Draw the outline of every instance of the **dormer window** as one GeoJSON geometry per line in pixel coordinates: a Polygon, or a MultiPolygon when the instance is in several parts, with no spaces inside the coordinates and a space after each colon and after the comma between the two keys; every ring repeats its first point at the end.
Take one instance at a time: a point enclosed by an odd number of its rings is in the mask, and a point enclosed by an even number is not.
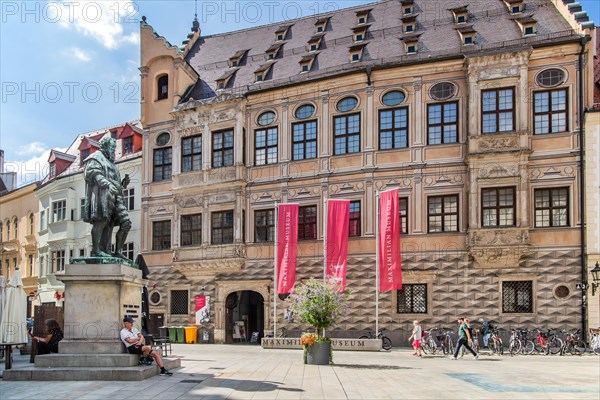
{"type": "Polygon", "coordinates": [[[318,50],[319,44],[317,43],[314,43],[310,44],[310,50],[311,52],[314,51],[318,50]]]}
{"type": "Polygon", "coordinates": [[[230,68],[234,68],[240,66],[244,57],[249,50],[245,49],[246,50],[240,50],[238,51],[229,59],[228,64],[230,68]]]}
{"type": "Polygon", "coordinates": [[[403,32],[406,33],[411,33],[415,31],[416,29],[416,20],[417,16],[415,15],[410,15],[412,16],[402,18],[403,28],[403,32]]]}
{"type": "Polygon", "coordinates": [[[511,14],[517,14],[523,12],[524,9],[522,0],[504,0],[506,5],[508,9],[511,14]]]}
{"type": "Polygon", "coordinates": [[[523,34],[523,36],[534,35],[538,32],[537,31],[536,26],[537,22],[530,14],[529,16],[525,16],[515,19],[515,20],[519,26],[523,34]]]}
{"type": "Polygon", "coordinates": [[[410,43],[406,43],[405,49],[407,54],[413,54],[417,52],[417,42],[412,42],[410,43]]]}
{"type": "Polygon", "coordinates": [[[228,70],[216,80],[217,89],[219,90],[226,89],[228,86],[233,77],[239,68],[240,67],[236,67],[228,70]]]}
{"type": "Polygon", "coordinates": [[[412,0],[405,0],[401,1],[402,11],[403,9],[403,15],[408,15],[413,13],[414,9],[414,1],[412,0]]]}
{"type": "Polygon", "coordinates": [[[275,62],[269,62],[267,63],[262,65],[254,72],[255,76],[255,81],[257,82],[261,82],[267,79],[268,74],[275,62]]]}
{"type": "Polygon", "coordinates": [[[311,71],[314,61],[316,58],[317,54],[309,54],[311,55],[307,55],[303,56],[299,63],[300,63],[301,67],[301,73],[306,73],[311,71]]]}
{"type": "Polygon", "coordinates": [[[453,19],[455,24],[462,24],[467,22],[468,20],[468,6],[466,5],[464,6],[452,8],[448,9],[453,13],[453,19]]]}
{"type": "Polygon", "coordinates": [[[328,22],[330,17],[325,17],[327,18],[322,18],[317,20],[315,23],[315,29],[316,33],[321,33],[325,32],[326,28],[328,22]]]}
{"type": "Polygon", "coordinates": [[[350,47],[350,61],[353,62],[357,62],[362,60],[362,56],[364,47],[365,47],[366,43],[359,43],[350,47]]]}
{"type": "Polygon", "coordinates": [[[268,60],[273,60],[275,57],[275,53],[273,52],[269,53],[268,54],[268,60]]]}
{"type": "Polygon", "coordinates": [[[157,100],[167,99],[168,97],[168,76],[169,75],[165,74],[157,77],[157,100]]]}
{"type": "Polygon", "coordinates": [[[321,40],[324,35],[320,34],[321,35],[314,35],[308,42],[309,47],[309,51],[312,52],[316,51],[320,49],[320,46],[321,40]]]}
{"type": "Polygon", "coordinates": [[[364,39],[364,35],[363,33],[359,33],[355,35],[355,41],[363,41],[364,39]]]}
{"type": "Polygon", "coordinates": [[[355,42],[360,42],[366,39],[366,35],[368,26],[367,24],[366,26],[356,27],[353,30],[353,37],[355,42]]]}
{"type": "Polygon", "coordinates": [[[53,162],[49,164],[49,174],[50,178],[54,178],[56,174],[56,164],[53,162]]]}
{"type": "Polygon", "coordinates": [[[476,38],[476,33],[475,29],[471,26],[463,26],[456,28],[459,33],[463,45],[471,45],[475,44],[476,38]]]}
{"type": "Polygon", "coordinates": [[[291,26],[292,25],[283,25],[278,28],[275,33],[276,37],[276,41],[281,42],[279,41],[283,41],[286,39],[288,31],[291,26]]]}
{"type": "Polygon", "coordinates": [[[466,23],[467,21],[467,16],[466,14],[456,15],[456,23],[460,24],[461,23],[466,23]]]}
{"type": "Polygon", "coordinates": [[[367,10],[363,10],[356,12],[357,19],[357,23],[358,25],[365,24],[367,23],[370,11],[372,11],[369,9],[367,10]]]}
{"type": "Polygon", "coordinates": [[[268,48],[266,51],[266,56],[267,60],[275,60],[278,56],[280,50],[283,46],[284,45],[280,43],[276,43],[268,48]]]}

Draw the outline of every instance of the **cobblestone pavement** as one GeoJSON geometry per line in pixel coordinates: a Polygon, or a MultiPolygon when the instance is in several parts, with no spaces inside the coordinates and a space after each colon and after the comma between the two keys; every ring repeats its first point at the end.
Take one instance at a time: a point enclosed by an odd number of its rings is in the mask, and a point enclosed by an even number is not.
{"type": "MultiPolygon", "coordinates": [[[[520,356],[516,357],[483,355],[476,361],[470,355],[455,361],[442,356],[416,358],[407,349],[376,353],[335,351],[333,366],[310,366],[302,364],[302,352],[298,350],[266,350],[252,345],[173,345],[173,353],[183,357],[182,368],[175,370],[172,377],[157,376],[142,382],[5,382],[0,380],[0,399],[54,399],[163,399],[385,399],[600,399],[600,357],[591,355],[582,356],[520,356]]],[[[25,365],[28,357],[17,356],[16,366],[25,365]]]]}

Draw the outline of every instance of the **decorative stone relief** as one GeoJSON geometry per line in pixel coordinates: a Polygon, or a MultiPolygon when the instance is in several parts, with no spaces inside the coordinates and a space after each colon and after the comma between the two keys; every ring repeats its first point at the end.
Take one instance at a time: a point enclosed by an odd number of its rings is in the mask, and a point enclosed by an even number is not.
{"type": "Polygon", "coordinates": [[[213,195],[209,197],[209,204],[215,204],[226,203],[235,201],[236,196],[235,193],[234,193],[228,192],[230,193],[225,193],[221,194],[213,195]]]}
{"type": "Polygon", "coordinates": [[[508,67],[500,67],[487,69],[479,71],[478,80],[488,80],[499,79],[508,77],[512,77],[519,76],[519,66],[510,66],[508,67]]]}
{"type": "Polygon", "coordinates": [[[483,268],[514,267],[527,256],[532,252],[529,241],[529,233],[528,229],[518,228],[509,228],[505,229],[489,229],[474,230],[469,232],[466,240],[470,256],[483,268]]]}
{"type": "Polygon", "coordinates": [[[172,213],[174,209],[175,208],[171,205],[161,205],[157,206],[151,207],[149,209],[149,214],[151,215],[164,214],[172,213]]]}
{"type": "Polygon", "coordinates": [[[175,268],[191,282],[203,281],[207,277],[211,277],[223,273],[228,273],[241,272],[244,265],[244,258],[222,258],[224,259],[208,260],[201,260],[197,262],[185,262],[181,263],[175,262],[175,268]]]}
{"type": "Polygon", "coordinates": [[[197,172],[195,173],[191,173],[177,176],[177,182],[179,187],[187,186],[191,186],[201,184],[203,181],[203,173],[201,172],[197,172]]]}
{"type": "Polygon", "coordinates": [[[509,165],[511,166],[496,164],[491,165],[484,165],[478,169],[478,177],[483,178],[491,178],[510,177],[514,177],[519,176],[519,170],[518,165],[509,165]]]}
{"type": "Polygon", "coordinates": [[[519,148],[519,138],[515,136],[505,137],[493,137],[487,136],[479,140],[479,151],[487,151],[517,149],[519,148]]]}

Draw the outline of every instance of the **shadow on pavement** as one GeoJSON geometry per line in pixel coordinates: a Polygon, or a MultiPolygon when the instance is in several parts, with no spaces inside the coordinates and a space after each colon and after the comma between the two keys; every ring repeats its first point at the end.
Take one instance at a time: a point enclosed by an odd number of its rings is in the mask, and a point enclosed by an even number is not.
{"type": "Polygon", "coordinates": [[[401,370],[422,369],[420,368],[404,367],[392,365],[368,364],[342,364],[336,363],[332,365],[336,367],[355,369],[361,369],[384,370],[401,370]]]}

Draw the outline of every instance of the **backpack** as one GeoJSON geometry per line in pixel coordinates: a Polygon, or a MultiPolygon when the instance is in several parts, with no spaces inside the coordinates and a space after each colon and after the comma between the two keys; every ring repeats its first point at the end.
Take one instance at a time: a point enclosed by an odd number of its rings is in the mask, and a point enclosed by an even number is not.
{"type": "Polygon", "coordinates": [[[467,328],[467,329],[469,333],[469,337],[472,339],[474,339],[474,335],[473,330],[469,325],[467,328]]]}

